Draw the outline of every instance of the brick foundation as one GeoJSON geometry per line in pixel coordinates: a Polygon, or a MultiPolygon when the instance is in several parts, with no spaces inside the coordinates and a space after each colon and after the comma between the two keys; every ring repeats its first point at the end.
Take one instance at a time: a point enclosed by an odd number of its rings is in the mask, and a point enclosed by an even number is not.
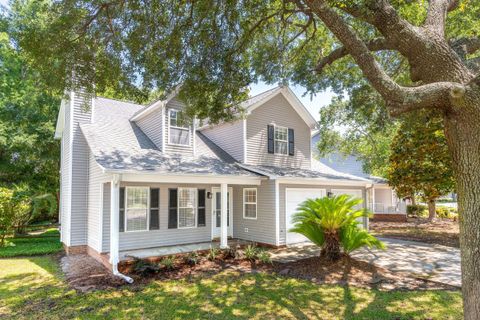
{"type": "Polygon", "coordinates": [[[94,249],[86,245],[74,246],[67,246],[64,244],[63,246],[65,251],[67,255],[87,254],[89,255],[106,267],[108,270],[112,270],[112,266],[109,262],[109,258],[108,254],[103,254],[98,252],[94,249]]]}
{"type": "Polygon", "coordinates": [[[407,217],[406,214],[374,214],[373,218],[370,219],[370,221],[377,222],[405,222],[407,221],[407,217]]]}
{"type": "Polygon", "coordinates": [[[87,247],[86,245],[74,246],[66,246],[64,243],[63,245],[64,249],[67,255],[83,254],[87,254],[87,247]]]}

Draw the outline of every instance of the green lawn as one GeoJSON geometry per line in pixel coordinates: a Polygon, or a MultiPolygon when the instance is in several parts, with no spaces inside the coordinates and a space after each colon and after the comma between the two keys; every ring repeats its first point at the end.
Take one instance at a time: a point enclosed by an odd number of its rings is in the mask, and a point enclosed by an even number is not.
{"type": "Polygon", "coordinates": [[[122,289],[94,292],[82,294],[68,288],[60,277],[57,262],[49,256],[0,259],[0,318],[17,319],[193,319],[234,319],[238,318],[249,319],[304,319],[308,318],[325,319],[462,319],[460,292],[439,291],[395,292],[384,292],[337,286],[319,286],[306,281],[263,274],[238,275],[232,272],[223,272],[213,277],[190,281],[157,281],[142,287],[126,287],[122,289]]]}
{"type": "Polygon", "coordinates": [[[0,248],[0,257],[30,256],[46,254],[58,252],[63,249],[59,239],[59,234],[58,229],[54,228],[45,230],[32,232],[28,235],[20,237],[8,238],[6,247],[0,248]]]}

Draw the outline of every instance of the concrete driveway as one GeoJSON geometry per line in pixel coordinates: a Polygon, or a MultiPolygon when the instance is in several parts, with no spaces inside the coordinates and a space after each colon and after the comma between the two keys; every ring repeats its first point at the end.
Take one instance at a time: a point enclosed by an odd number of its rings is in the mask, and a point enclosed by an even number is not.
{"type": "MultiPolygon", "coordinates": [[[[460,287],[461,286],[460,253],[459,249],[440,245],[429,244],[418,242],[393,239],[381,238],[387,247],[386,251],[362,249],[354,253],[352,256],[360,260],[366,261],[394,272],[408,273],[416,276],[438,282],[460,287]]],[[[298,260],[313,256],[318,255],[320,251],[316,246],[309,243],[302,243],[273,251],[272,260],[279,262],[289,262],[298,260]]]]}

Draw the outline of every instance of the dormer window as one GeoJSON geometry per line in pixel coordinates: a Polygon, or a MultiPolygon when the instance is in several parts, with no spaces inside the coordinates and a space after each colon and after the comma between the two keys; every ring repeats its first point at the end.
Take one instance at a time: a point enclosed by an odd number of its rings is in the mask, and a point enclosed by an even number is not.
{"type": "Polygon", "coordinates": [[[184,125],[181,119],[180,115],[180,111],[175,109],[170,109],[168,115],[169,113],[169,143],[172,144],[183,145],[188,146],[190,143],[190,131],[189,127],[184,125]]]}
{"type": "Polygon", "coordinates": [[[274,149],[276,154],[288,154],[288,128],[284,127],[275,126],[274,129],[274,149]]]}

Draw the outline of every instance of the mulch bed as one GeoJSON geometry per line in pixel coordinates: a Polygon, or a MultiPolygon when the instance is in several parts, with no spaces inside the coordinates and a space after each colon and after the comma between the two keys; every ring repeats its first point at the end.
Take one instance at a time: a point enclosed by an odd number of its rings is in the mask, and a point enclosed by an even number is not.
{"type": "Polygon", "coordinates": [[[333,262],[327,260],[323,257],[315,257],[304,259],[299,261],[279,264],[274,264],[274,271],[281,275],[303,279],[312,281],[319,284],[332,284],[365,288],[372,288],[389,291],[392,290],[435,290],[439,289],[448,290],[458,290],[458,288],[451,286],[413,277],[407,274],[393,273],[384,268],[380,268],[366,262],[344,256],[339,261],[333,262]]]}
{"type": "Polygon", "coordinates": [[[133,290],[140,290],[146,284],[154,280],[160,281],[176,279],[184,279],[191,282],[200,277],[207,278],[226,270],[242,273],[253,273],[264,272],[282,276],[308,280],[318,284],[333,284],[345,286],[352,286],[366,288],[376,288],[382,290],[431,290],[438,289],[457,290],[457,288],[396,273],[392,273],[387,270],[376,267],[368,263],[345,257],[336,262],[330,262],[320,257],[315,257],[288,263],[258,264],[244,259],[223,258],[212,261],[202,257],[197,265],[191,266],[183,262],[182,256],[177,256],[175,260],[175,268],[171,270],[161,269],[157,272],[146,274],[138,274],[134,272],[127,274],[135,280],[133,285],[128,285],[121,279],[114,276],[98,262],[89,256],[85,255],[74,255],[61,258],[61,264],[68,284],[78,291],[85,292],[89,291],[127,286],[133,290]]]}
{"type": "Polygon", "coordinates": [[[458,221],[454,221],[449,219],[437,219],[432,222],[424,218],[408,218],[406,222],[376,222],[372,221],[370,224],[370,230],[377,236],[407,240],[417,241],[459,248],[459,226],[458,221]]]}

